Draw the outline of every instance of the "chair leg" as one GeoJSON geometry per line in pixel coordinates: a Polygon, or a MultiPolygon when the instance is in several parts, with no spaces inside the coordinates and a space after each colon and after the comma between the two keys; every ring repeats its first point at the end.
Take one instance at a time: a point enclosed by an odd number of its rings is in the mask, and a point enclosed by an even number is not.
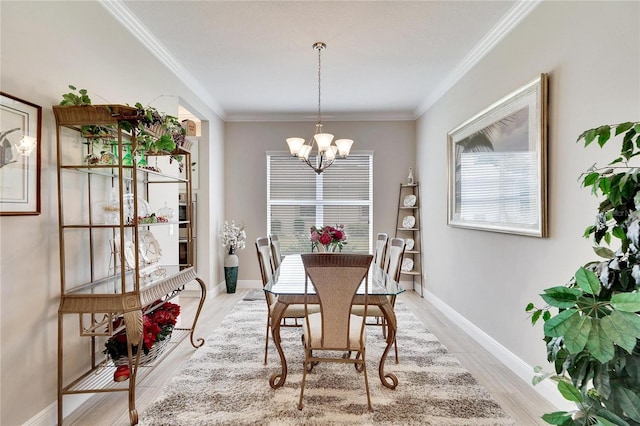
{"type": "Polygon", "coordinates": [[[265,342],[264,361],[264,365],[267,365],[268,346],[269,342],[269,322],[267,322],[266,335],[265,342]]]}
{"type": "Polygon", "coordinates": [[[362,355],[360,351],[356,352],[355,358],[356,362],[354,364],[356,371],[360,373],[363,372],[363,366],[364,364],[360,362],[357,362],[358,358],[359,360],[361,356],[362,355]]]}
{"type": "Polygon", "coordinates": [[[366,360],[364,351],[363,349],[362,356],[362,368],[364,376],[365,385],[367,398],[368,408],[369,412],[373,412],[370,395],[368,380],[366,366],[366,360]]]}
{"type": "Polygon", "coordinates": [[[303,362],[303,376],[301,386],[299,401],[297,406],[298,410],[302,410],[303,406],[303,399],[304,389],[306,381],[306,378],[308,366],[309,353],[307,349],[305,347],[305,359],[303,362]]]}

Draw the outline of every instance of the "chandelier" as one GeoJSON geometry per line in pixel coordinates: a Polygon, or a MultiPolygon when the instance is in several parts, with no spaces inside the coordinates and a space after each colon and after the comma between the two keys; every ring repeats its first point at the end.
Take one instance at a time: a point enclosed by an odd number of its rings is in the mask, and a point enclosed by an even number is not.
{"type": "Polygon", "coordinates": [[[296,137],[291,137],[286,139],[291,155],[298,157],[313,169],[317,174],[321,174],[325,169],[332,165],[337,157],[346,158],[349,154],[353,141],[350,139],[339,139],[332,143],[334,136],[335,135],[323,132],[321,117],[321,53],[326,47],[325,42],[315,42],[312,47],[318,52],[318,116],[315,133],[306,144],[304,138],[296,137]],[[314,162],[310,161],[310,155],[315,143],[318,151],[314,162]]]}

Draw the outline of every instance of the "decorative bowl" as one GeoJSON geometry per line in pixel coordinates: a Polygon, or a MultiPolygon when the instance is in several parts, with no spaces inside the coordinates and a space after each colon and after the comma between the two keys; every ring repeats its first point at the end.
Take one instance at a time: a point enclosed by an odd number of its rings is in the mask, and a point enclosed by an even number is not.
{"type": "Polygon", "coordinates": [[[408,259],[404,259],[401,266],[401,270],[405,272],[408,272],[412,270],[414,265],[414,263],[412,259],[406,258],[408,259]]]}
{"type": "Polygon", "coordinates": [[[402,221],[402,227],[406,229],[409,229],[414,227],[415,225],[415,217],[411,215],[404,217],[402,221]]]}
{"type": "Polygon", "coordinates": [[[412,238],[409,238],[405,239],[405,250],[407,251],[409,251],[413,250],[415,242],[412,238]]]}
{"type": "Polygon", "coordinates": [[[405,196],[403,203],[404,207],[414,207],[416,203],[416,196],[411,194],[412,195],[409,195],[405,196]]]}

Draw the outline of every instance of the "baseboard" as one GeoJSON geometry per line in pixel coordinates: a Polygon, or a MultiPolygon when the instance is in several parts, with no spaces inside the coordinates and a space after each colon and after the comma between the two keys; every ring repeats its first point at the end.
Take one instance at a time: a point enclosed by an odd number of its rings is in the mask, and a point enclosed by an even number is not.
{"type": "Polygon", "coordinates": [[[570,411],[575,409],[575,405],[563,398],[557,389],[556,382],[548,379],[534,386],[531,384],[534,376],[533,368],[471,322],[454,310],[435,295],[425,290],[424,295],[433,305],[455,324],[504,364],[509,369],[551,403],[560,410],[570,411]]]}
{"type": "MultiPolygon", "coordinates": [[[[23,423],[23,426],[36,426],[55,425],[58,423],[57,414],[57,401],[55,401],[37,414],[23,423]]],[[[65,395],[64,403],[63,407],[64,411],[63,419],[71,414],[90,398],[93,394],[76,394],[74,395],[65,395]]]]}

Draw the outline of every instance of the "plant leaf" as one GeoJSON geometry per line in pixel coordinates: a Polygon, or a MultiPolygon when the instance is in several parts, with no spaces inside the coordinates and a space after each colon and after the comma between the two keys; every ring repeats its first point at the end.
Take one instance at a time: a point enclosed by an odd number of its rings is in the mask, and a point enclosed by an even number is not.
{"type": "MultiPolygon", "coordinates": [[[[591,329],[586,344],[586,348],[591,354],[595,358],[602,363],[604,363],[613,359],[615,352],[613,342],[602,329],[600,323],[600,319],[593,319],[591,329]]],[[[608,374],[605,369],[603,373],[608,378],[608,374]]]]}
{"type": "Polygon", "coordinates": [[[585,147],[587,146],[595,139],[596,135],[596,129],[590,129],[585,132],[581,135],[579,139],[584,137],[585,143],[585,147]]]}
{"type": "Polygon", "coordinates": [[[532,310],[533,308],[534,310],[534,305],[533,303],[529,303],[526,307],[526,312],[528,312],[532,310]]]}
{"type": "Polygon", "coordinates": [[[633,292],[633,293],[627,292],[629,293],[619,293],[612,296],[610,302],[613,308],[625,312],[640,312],[640,293],[633,292]]]}
{"type": "Polygon", "coordinates": [[[552,337],[559,337],[564,336],[566,330],[569,324],[567,324],[567,320],[573,316],[578,314],[578,311],[575,309],[568,309],[561,312],[557,315],[551,318],[545,322],[544,327],[544,331],[545,335],[552,337]]]}
{"type": "Polygon", "coordinates": [[[599,395],[603,397],[605,400],[608,399],[611,393],[611,383],[608,369],[604,366],[597,366],[593,379],[593,383],[595,388],[599,395]]]}
{"type": "Polygon", "coordinates": [[[612,231],[612,234],[616,237],[622,240],[622,239],[626,238],[626,234],[624,230],[619,226],[615,226],[612,231]]]}
{"type": "Polygon", "coordinates": [[[542,313],[542,310],[536,310],[532,315],[531,319],[532,325],[535,325],[539,318],[542,313]]]}
{"type": "Polygon", "coordinates": [[[544,414],[541,418],[549,424],[556,425],[564,425],[568,421],[572,420],[570,413],[566,412],[555,412],[551,413],[544,414]]]}
{"type": "MultiPolygon", "coordinates": [[[[615,257],[615,253],[610,249],[606,247],[598,246],[594,247],[593,246],[594,251],[597,255],[606,259],[612,259],[615,257]]],[[[612,230],[614,234],[615,235],[617,227],[612,230]]]]}
{"type": "Polygon", "coordinates": [[[596,172],[594,172],[589,174],[584,178],[583,182],[583,186],[585,187],[589,186],[594,185],[600,176],[600,174],[596,172]]]}
{"type": "Polygon", "coordinates": [[[636,422],[640,422],[640,397],[632,390],[622,386],[618,386],[613,388],[613,392],[615,396],[618,403],[623,410],[625,415],[636,422]]]}
{"type": "Polygon", "coordinates": [[[598,143],[600,147],[604,146],[605,143],[609,140],[610,136],[611,129],[609,125],[604,125],[597,128],[596,131],[598,135],[598,143]]]}
{"type": "Polygon", "coordinates": [[[615,310],[609,315],[601,319],[601,326],[603,330],[614,343],[631,353],[636,344],[636,340],[640,335],[640,318],[637,314],[615,310]]]}
{"type": "Polygon", "coordinates": [[[583,267],[578,269],[575,275],[576,282],[579,287],[584,291],[590,294],[597,294],[601,287],[600,281],[594,272],[588,270],[583,267]]]}
{"type": "Polygon", "coordinates": [[[624,369],[628,376],[636,383],[640,383],[640,357],[634,356],[626,357],[626,361],[624,369]]]}
{"type": "Polygon", "coordinates": [[[577,354],[583,350],[589,337],[592,326],[591,318],[585,315],[573,315],[567,322],[567,328],[564,337],[564,342],[567,349],[571,354],[577,354]]]}
{"type": "Polygon", "coordinates": [[[596,415],[592,418],[596,420],[595,426],[620,426],[620,424],[614,423],[602,417],[596,415]]]}
{"type": "Polygon", "coordinates": [[[611,186],[609,179],[605,178],[603,178],[599,180],[598,186],[602,192],[605,195],[609,193],[611,186]]]}
{"type": "Polygon", "coordinates": [[[621,133],[623,133],[632,128],[635,123],[634,123],[630,121],[626,121],[628,122],[618,124],[616,127],[616,131],[615,135],[617,136],[621,133]]]}
{"type": "Polygon", "coordinates": [[[563,397],[568,400],[574,402],[583,402],[583,397],[581,391],[571,384],[561,380],[558,384],[558,389],[563,397]]]}
{"type": "MultiPolygon", "coordinates": [[[[611,425],[620,426],[630,426],[628,422],[623,419],[612,412],[605,409],[599,409],[594,412],[596,413],[594,418],[599,419],[603,419],[609,421],[611,425]]],[[[599,422],[595,424],[600,424],[599,422]]],[[[605,422],[601,424],[606,424],[605,422]]]]}
{"type": "Polygon", "coordinates": [[[574,306],[577,300],[582,294],[581,290],[560,286],[545,289],[543,294],[540,295],[545,302],[552,306],[560,308],[568,308],[574,306]]]}

